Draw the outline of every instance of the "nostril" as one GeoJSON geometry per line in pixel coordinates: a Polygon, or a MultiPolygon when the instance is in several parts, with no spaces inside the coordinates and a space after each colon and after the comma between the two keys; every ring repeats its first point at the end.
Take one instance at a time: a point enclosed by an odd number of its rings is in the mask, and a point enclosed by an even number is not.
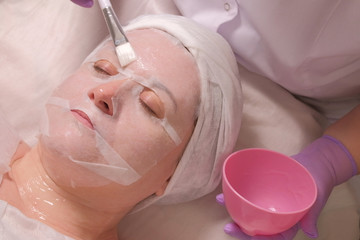
{"type": "Polygon", "coordinates": [[[89,92],[91,93],[88,93],[88,97],[92,100],[96,99],[95,98],[95,94],[93,92],[89,92]]]}
{"type": "Polygon", "coordinates": [[[108,104],[106,102],[102,101],[102,105],[103,105],[105,109],[109,110],[110,109],[108,104]]]}
{"type": "Polygon", "coordinates": [[[113,95],[113,91],[112,93],[111,89],[105,88],[105,90],[104,91],[104,86],[100,86],[100,87],[95,88],[88,92],[88,94],[87,94],[90,100],[102,111],[106,114],[112,116],[113,112],[112,100],[111,99],[113,95]]]}
{"type": "Polygon", "coordinates": [[[103,112],[112,116],[112,110],[110,105],[105,101],[99,101],[98,103],[98,107],[100,107],[100,108],[103,112]]]}

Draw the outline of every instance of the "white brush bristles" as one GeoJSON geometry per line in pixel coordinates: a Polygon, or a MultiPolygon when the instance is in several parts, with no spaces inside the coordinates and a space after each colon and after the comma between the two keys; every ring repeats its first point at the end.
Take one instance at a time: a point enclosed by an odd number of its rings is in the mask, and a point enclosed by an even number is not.
{"type": "Polygon", "coordinates": [[[121,66],[123,67],[136,60],[136,58],[137,58],[134,50],[129,42],[124,43],[116,47],[116,53],[117,55],[121,66]]]}
{"type": "Polygon", "coordinates": [[[99,4],[101,9],[103,9],[107,7],[110,7],[111,5],[110,1],[108,0],[98,0],[99,4]]]}

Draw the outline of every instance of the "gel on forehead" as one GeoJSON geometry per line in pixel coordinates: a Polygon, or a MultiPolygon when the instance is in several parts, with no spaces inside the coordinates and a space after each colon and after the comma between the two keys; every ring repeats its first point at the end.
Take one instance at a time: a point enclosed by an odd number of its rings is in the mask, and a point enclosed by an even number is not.
{"type": "Polygon", "coordinates": [[[173,41],[171,42],[175,45],[184,47],[184,46],[181,41],[169,33],[163,30],[158,29],[154,28],[152,28],[152,30],[157,32],[161,34],[171,41],[173,41]]]}
{"type": "MultiPolygon", "coordinates": [[[[97,53],[98,55],[99,50],[106,49],[104,48],[111,50],[115,55],[115,47],[112,43],[112,40],[110,36],[106,38],[86,57],[87,58],[83,61],[86,62],[96,59],[97,53]],[[108,44],[107,45],[107,46],[104,45],[108,44]]],[[[161,34],[171,41],[173,45],[184,47],[185,52],[186,51],[184,46],[181,41],[172,35],[162,30],[154,28],[150,29],[161,34]]]]}

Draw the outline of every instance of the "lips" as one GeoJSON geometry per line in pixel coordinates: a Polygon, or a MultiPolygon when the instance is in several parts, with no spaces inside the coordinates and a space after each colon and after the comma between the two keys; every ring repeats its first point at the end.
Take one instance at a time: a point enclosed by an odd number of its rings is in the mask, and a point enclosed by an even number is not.
{"type": "Polygon", "coordinates": [[[91,129],[94,130],[94,127],[90,119],[86,113],[80,110],[76,109],[72,109],[71,111],[75,118],[79,120],[82,124],[91,129]]]}

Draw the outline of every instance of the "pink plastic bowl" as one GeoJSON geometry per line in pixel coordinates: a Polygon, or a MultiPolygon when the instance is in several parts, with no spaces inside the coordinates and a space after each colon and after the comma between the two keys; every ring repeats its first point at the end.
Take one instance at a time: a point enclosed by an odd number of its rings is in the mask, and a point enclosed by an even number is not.
{"type": "Polygon", "coordinates": [[[264,149],[245,149],[231,154],[226,160],[223,167],[223,180],[222,185],[226,208],[234,222],[238,224],[244,233],[252,236],[257,235],[273,235],[285,231],[297,223],[307,212],[314,203],[317,195],[317,188],[314,180],[307,169],[293,159],[285,155],[272,151],[264,149]]]}

